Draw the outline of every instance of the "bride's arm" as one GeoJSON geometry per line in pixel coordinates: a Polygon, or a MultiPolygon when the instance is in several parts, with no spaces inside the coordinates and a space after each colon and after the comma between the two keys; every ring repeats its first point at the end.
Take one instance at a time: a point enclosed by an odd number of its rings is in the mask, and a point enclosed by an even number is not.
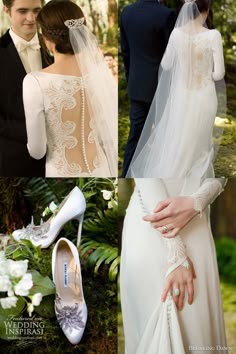
{"type": "MultiPolygon", "coordinates": [[[[188,298],[188,303],[192,305],[194,293],[193,281],[195,274],[192,262],[187,256],[185,246],[180,236],[169,239],[162,237],[162,239],[166,246],[167,250],[167,267],[166,280],[161,299],[164,302],[168,293],[171,292],[174,301],[178,309],[182,309],[185,295],[185,288],[187,288],[188,298]],[[175,288],[180,290],[180,295],[176,296],[173,292],[175,288]]],[[[160,179],[135,179],[136,186],[142,208],[144,213],[150,212],[158,199],[163,201],[167,196],[165,188],[165,182],[160,179]],[[147,200],[142,196],[148,195],[147,200]],[[153,192],[150,194],[150,189],[153,192]]]]}
{"type": "Polygon", "coordinates": [[[169,40],[164,54],[161,63],[161,69],[165,70],[169,70],[172,66],[174,61],[175,51],[174,43],[175,41],[174,36],[175,38],[175,30],[173,30],[169,38],[169,40]]]}
{"type": "Polygon", "coordinates": [[[23,84],[23,98],[25,114],[26,121],[27,137],[27,146],[29,153],[33,158],[37,159],[41,159],[46,153],[46,146],[47,142],[46,137],[46,132],[45,119],[43,99],[41,89],[37,80],[32,74],[28,74],[24,79],[23,84]]]}
{"type": "Polygon", "coordinates": [[[216,29],[214,32],[213,42],[212,40],[213,59],[213,63],[214,65],[213,72],[212,76],[214,81],[217,81],[223,79],[225,72],[224,58],[223,51],[222,38],[220,32],[219,33],[216,29]]]}
{"type": "MultiPolygon", "coordinates": [[[[174,197],[163,201],[158,204],[155,210],[159,210],[157,224],[160,222],[162,227],[166,226],[171,219],[173,225],[177,230],[176,219],[179,230],[189,222],[195,214],[202,212],[209,204],[213,202],[218,195],[222,192],[225,184],[225,179],[207,179],[204,182],[195,193],[187,197],[174,197]]],[[[166,299],[168,292],[171,292],[174,300],[179,310],[183,308],[185,293],[185,287],[187,288],[188,296],[188,303],[192,305],[194,293],[193,279],[196,277],[193,264],[187,256],[187,252],[182,238],[177,233],[173,238],[162,237],[165,241],[168,252],[167,261],[167,270],[166,279],[162,295],[162,302],[166,299]],[[181,295],[177,296],[174,293],[174,289],[179,289],[181,295]]],[[[155,213],[144,217],[145,220],[155,224],[155,213]]],[[[163,237],[169,234],[162,234],[163,237]]]]}
{"type": "Polygon", "coordinates": [[[144,219],[146,221],[150,221],[153,227],[157,229],[166,237],[174,237],[179,234],[181,230],[193,217],[199,213],[201,214],[204,209],[216,199],[216,198],[223,190],[226,182],[225,178],[211,178],[205,180],[195,193],[189,196],[179,196],[171,198],[166,199],[158,203],[155,209],[153,214],[145,216],[144,219]],[[168,232],[166,229],[164,226],[167,226],[168,232]]]}

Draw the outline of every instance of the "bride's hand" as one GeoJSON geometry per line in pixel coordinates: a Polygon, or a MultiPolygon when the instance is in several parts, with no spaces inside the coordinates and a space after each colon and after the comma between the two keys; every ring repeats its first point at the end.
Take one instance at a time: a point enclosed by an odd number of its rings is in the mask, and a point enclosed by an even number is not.
{"type": "Polygon", "coordinates": [[[196,276],[192,261],[188,258],[188,261],[190,265],[190,270],[188,270],[183,266],[181,265],[171,272],[166,279],[164,287],[161,298],[161,302],[165,302],[169,290],[172,295],[174,301],[178,309],[182,311],[184,304],[185,292],[187,289],[188,299],[188,304],[192,305],[194,296],[194,287],[193,280],[196,276]],[[177,297],[174,292],[177,288],[180,293],[177,297]]]}
{"type": "Polygon", "coordinates": [[[151,225],[159,231],[163,236],[168,238],[175,237],[179,232],[198,212],[194,208],[194,201],[192,197],[188,196],[176,196],[178,197],[173,197],[160,202],[159,202],[154,210],[154,214],[151,214],[144,217],[143,220],[151,222],[151,225]]]}

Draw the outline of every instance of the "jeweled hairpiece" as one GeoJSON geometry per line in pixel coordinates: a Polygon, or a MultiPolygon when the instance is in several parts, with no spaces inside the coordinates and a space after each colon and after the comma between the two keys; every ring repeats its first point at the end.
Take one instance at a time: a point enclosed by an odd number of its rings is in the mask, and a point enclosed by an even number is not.
{"type": "Polygon", "coordinates": [[[82,25],[84,24],[85,20],[85,19],[86,18],[82,17],[78,19],[73,19],[67,20],[63,23],[70,29],[74,29],[78,28],[82,25]]]}

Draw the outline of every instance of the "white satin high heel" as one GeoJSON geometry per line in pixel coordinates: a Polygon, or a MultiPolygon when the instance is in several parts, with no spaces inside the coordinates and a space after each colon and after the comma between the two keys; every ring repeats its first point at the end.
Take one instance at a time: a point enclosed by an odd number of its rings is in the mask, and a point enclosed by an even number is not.
{"type": "Polygon", "coordinates": [[[73,243],[65,238],[60,238],[53,249],[52,258],[52,270],[53,280],[56,288],[55,311],[57,319],[62,330],[69,341],[73,344],[78,344],[80,341],[83,335],[87,320],[87,307],[84,298],[82,284],[82,280],[79,256],[77,249],[73,243]]]}
{"type": "Polygon", "coordinates": [[[12,234],[14,239],[19,242],[24,239],[28,239],[36,246],[40,246],[43,248],[49,247],[56,238],[63,226],[70,220],[75,219],[79,222],[77,238],[77,245],[79,245],[81,236],[83,219],[86,206],[86,202],[83,194],[80,189],[76,186],[63,201],[59,206],[57,214],[53,216],[48,220],[40,225],[36,226],[31,222],[27,227],[22,229],[16,230],[12,234]]]}

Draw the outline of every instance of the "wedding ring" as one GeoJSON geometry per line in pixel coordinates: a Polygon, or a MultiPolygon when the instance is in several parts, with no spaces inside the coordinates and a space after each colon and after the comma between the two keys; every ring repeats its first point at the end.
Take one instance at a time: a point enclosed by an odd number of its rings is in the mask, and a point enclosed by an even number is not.
{"type": "Polygon", "coordinates": [[[180,295],[180,291],[177,287],[175,290],[174,288],[174,294],[175,296],[179,296],[180,295]]]}
{"type": "Polygon", "coordinates": [[[189,261],[186,259],[181,265],[184,267],[189,271],[191,270],[191,267],[189,261]]]}
{"type": "Polygon", "coordinates": [[[169,233],[169,229],[168,226],[164,225],[163,227],[163,231],[167,233],[168,231],[169,233]]]}

